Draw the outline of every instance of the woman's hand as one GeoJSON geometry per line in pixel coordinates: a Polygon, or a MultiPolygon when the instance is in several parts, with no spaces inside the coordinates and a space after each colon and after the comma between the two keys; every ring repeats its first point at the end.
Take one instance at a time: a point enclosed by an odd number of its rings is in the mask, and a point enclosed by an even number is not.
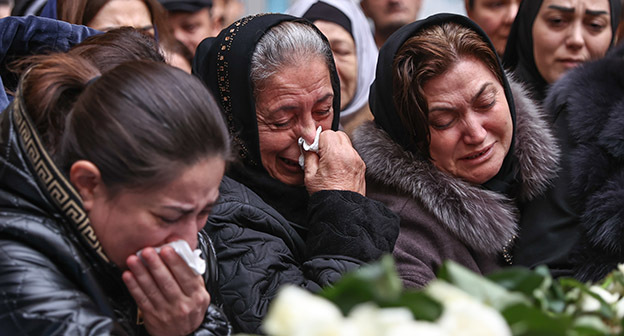
{"type": "Polygon", "coordinates": [[[133,254],[126,259],[129,270],[124,272],[122,278],[143,314],[143,318],[146,329],[152,335],[187,335],[199,327],[203,320],[207,309],[210,303],[210,295],[206,290],[202,276],[196,275],[181,257],[169,246],[164,246],[160,252],[160,256],[153,248],[146,248],[141,253],[141,259],[133,254]]]}
{"type": "Polygon", "coordinates": [[[318,154],[313,152],[304,152],[305,166],[304,172],[305,176],[304,182],[307,189],[310,194],[322,190],[346,190],[355,192],[365,195],[366,186],[365,181],[365,171],[366,167],[362,159],[353,147],[349,138],[344,132],[327,130],[321,133],[319,139],[319,150],[318,154]]]}

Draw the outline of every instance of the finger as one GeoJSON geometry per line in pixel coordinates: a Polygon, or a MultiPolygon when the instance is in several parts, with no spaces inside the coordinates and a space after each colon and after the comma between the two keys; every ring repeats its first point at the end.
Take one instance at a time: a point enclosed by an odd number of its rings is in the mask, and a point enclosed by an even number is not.
{"type": "MultiPolygon", "coordinates": [[[[122,274],[122,278],[128,290],[134,299],[138,307],[143,311],[153,311],[155,308],[151,301],[151,296],[147,294],[139,284],[136,277],[131,270],[127,270],[122,274]]],[[[142,263],[137,256],[132,256],[127,259],[127,264],[130,268],[131,265],[136,263],[140,264],[142,263]],[[130,258],[135,258],[131,261],[130,258]]]]}
{"type": "Polygon", "coordinates": [[[304,171],[305,179],[311,178],[311,177],[315,176],[318,170],[319,166],[319,157],[317,153],[309,151],[304,151],[303,156],[304,154],[304,171]]]}
{"type": "Polygon", "coordinates": [[[205,288],[202,276],[196,274],[176,252],[170,247],[166,247],[161,250],[160,255],[174,277],[180,288],[185,295],[191,297],[199,288],[205,288]]]}
{"type": "MultiPolygon", "coordinates": [[[[153,248],[145,248],[142,253],[142,257],[151,276],[153,278],[152,283],[155,283],[156,288],[150,288],[151,291],[158,292],[159,296],[164,298],[164,302],[157,302],[160,304],[167,304],[180,297],[183,293],[174,277],[159,255],[153,248]]],[[[141,278],[138,278],[139,282],[145,290],[141,278]]],[[[172,247],[167,246],[162,249],[168,249],[173,251],[172,247]]],[[[159,307],[160,305],[155,306],[159,307]]]]}

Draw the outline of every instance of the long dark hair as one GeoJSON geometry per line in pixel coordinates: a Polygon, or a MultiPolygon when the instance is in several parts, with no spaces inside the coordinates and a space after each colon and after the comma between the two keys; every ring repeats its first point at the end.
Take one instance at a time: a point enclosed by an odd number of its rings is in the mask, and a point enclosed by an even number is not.
{"type": "Polygon", "coordinates": [[[68,54],[55,54],[43,58],[26,73],[22,80],[22,95],[26,110],[44,136],[47,146],[60,169],[66,174],[76,160],[88,160],[97,166],[105,184],[113,194],[120,188],[147,189],[173,180],[183,168],[205,158],[218,156],[228,161],[230,154],[230,145],[228,135],[218,107],[211,95],[199,80],[183,71],[161,63],[146,61],[133,61],[124,63],[100,75],[99,70],[83,58],[68,54]],[[65,123],[53,125],[45,122],[49,119],[65,119],[65,123]]]}

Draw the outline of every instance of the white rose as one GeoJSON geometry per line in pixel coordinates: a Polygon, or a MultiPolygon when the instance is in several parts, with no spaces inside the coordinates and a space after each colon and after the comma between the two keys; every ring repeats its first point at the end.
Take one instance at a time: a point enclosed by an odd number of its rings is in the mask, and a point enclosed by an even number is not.
{"type": "Polygon", "coordinates": [[[615,311],[617,318],[621,320],[623,317],[624,319],[624,298],[621,298],[615,305],[615,311]]]}
{"type": "Polygon", "coordinates": [[[349,322],[359,327],[359,336],[410,336],[414,335],[425,336],[440,336],[444,335],[442,329],[437,325],[428,322],[414,321],[412,313],[409,309],[400,307],[392,308],[379,308],[373,304],[368,303],[356,306],[351,312],[348,317],[349,322]]]}
{"type": "Polygon", "coordinates": [[[344,318],[338,308],[330,302],[320,297],[314,295],[298,287],[292,286],[284,286],[279,292],[277,296],[273,301],[269,309],[263,325],[263,330],[268,334],[274,336],[349,336],[348,329],[343,326],[344,318]]]}
{"type": "Polygon", "coordinates": [[[433,281],[426,287],[426,293],[443,305],[443,314],[437,322],[448,335],[494,335],[498,336],[511,335],[511,331],[507,323],[499,312],[475,299],[460,289],[442,281],[433,281]]]}
{"type": "Polygon", "coordinates": [[[511,335],[511,331],[507,323],[499,312],[490,307],[485,305],[478,301],[474,300],[460,300],[445,305],[443,313],[437,323],[446,331],[448,335],[477,336],[504,336],[511,335]]]}
{"type": "MultiPolygon", "coordinates": [[[[611,305],[617,302],[619,298],[619,294],[615,293],[611,293],[603,288],[599,286],[591,286],[589,289],[592,293],[596,294],[604,300],[607,304],[611,305]]],[[[599,310],[601,305],[600,301],[596,299],[592,296],[588,294],[584,293],[580,303],[582,311],[587,312],[594,312],[599,310]]]]}

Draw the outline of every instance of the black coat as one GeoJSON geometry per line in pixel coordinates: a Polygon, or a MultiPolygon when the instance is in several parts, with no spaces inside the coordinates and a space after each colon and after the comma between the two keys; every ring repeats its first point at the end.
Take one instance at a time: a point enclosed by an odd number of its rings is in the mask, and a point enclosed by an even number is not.
{"type": "Polygon", "coordinates": [[[578,210],[579,239],[571,253],[571,262],[575,277],[583,281],[591,280],[595,281],[600,280],[624,261],[624,73],[619,70],[624,69],[624,46],[621,46],[603,59],[587,64],[563,78],[562,83],[554,86],[549,98],[549,104],[559,112],[559,118],[565,118],[570,148],[565,158],[569,166],[569,188],[574,207],[578,210]]]}
{"type": "Polygon", "coordinates": [[[398,235],[399,225],[398,217],[380,203],[348,191],[321,191],[313,194],[308,203],[307,217],[310,224],[308,229],[289,221],[246,186],[226,176],[220,187],[221,201],[212,211],[208,223],[203,231],[213,240],[219,262],[219,282],[226,312],[232,323],[235,332],[261,332],[261,322],[267,311],[268,305],[282,285],[291,284],[315,291],[338,280],[343,273],[391,252],[398,235]]]}
{"type": "MultiPolygon", "coordinates": [[[[145,328],[137,322],[137,307],[121,278],[121,270],[111,263],[107,262],[77,195],[58,171],[39,142],[35,130],[18,107],[18,97],[0,116],[0,335],[109,335],[136,335],[147,334],[145,328]]],[[[211,303],[203,323],[197,331],[198,335],[229,335],[229,326],[225,317],[215,305],[211,303]]],[[[199,246],[208,257],[211,251],[209,240],[201,240],[199,246]]],[[[214,302],[219,296],[215,289],[208,287],[214,302]]]]}
{"type": "Polygon", "coordinates": [[[601,60],[588,63],[568,73],[553,85],[545,101],[545,110],[549,113],[555,133],[561,148],[561,169],[553,187],[544,195],[528,204],[521,224],[520,239],[513,254],[520,264],[532,267],[545,263],[555,276],[572,276],[582,280],[599,280],[624,260],[624,254],[621,247],[624,236],[624,139],[624,98],[624,74],[615,70],[624,68],[624,49],[620,47],[601,60]]]}

